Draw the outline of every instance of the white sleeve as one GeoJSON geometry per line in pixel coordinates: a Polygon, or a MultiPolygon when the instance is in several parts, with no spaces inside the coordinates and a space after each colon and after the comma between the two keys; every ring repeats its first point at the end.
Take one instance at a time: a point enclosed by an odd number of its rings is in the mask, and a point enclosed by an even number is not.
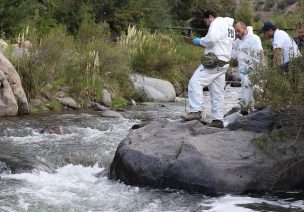
{"type": "Polygon", "coordinates": [[[222,31],[220,25],[219,26],[218,21],[214,21],[210,26],[210,27],[206,36],[202,38],[201,39],[201,45],[205,47],[211,47],[220,39],[221,31],[222,31]]]}
{"type": "Polygon", "coordinates": [[[251,45],[251,52],[250,52],[252,60],[250,62],[249,67],[254,68],[254,67],[259,65],[259,63],[261,63],[263,59],[263,49],[261,41],[259,37],[257,36],[255,36],[251,45]]]}
{"type": "Polygon", "coordinates": [[[284,36],[283,38],[279,32],[275,34],[274,37],[272,44],[273,45],[273,49],[280,48],[282,49],[284,45],[284,36]]]}
{"type": "Polygon", "coordinates": [[[257,52],[263,51],[262,42],[261,44],[261,39],[257,36],[256,35],[253,43],[253,49],[257,52]]]}
{"type": "Polygon", "coordinates": [[[238,49],[239,43],[239,39],[237,38],[233,43],[231,56],[233,59],[237,59],[238,55],[238,49]]]}

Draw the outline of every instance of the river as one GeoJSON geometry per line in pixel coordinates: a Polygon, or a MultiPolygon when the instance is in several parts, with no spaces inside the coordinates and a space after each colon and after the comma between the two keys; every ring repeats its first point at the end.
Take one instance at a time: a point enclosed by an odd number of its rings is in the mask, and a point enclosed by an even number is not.
{"type": "MultiPolygon", "coordinates": [[[[153,103],[130,107],[125,111],[121,113],[124,118],[115,119],[101,117],[98,112],[86,111],[76,111],[57,114],[45,114],[4,118],[0,118],[0,158],[9,158],[14,161],[36,168],[30,171],[23,166],[16,170],[12,170],[6,163],[0,161],[0,211],[6,211],[10,212],[21,211],[39,212],[44,211],[75,211],[92,212],[107,211],[112,212],[139,211],[143,212],[176,211],[184,212],[190,211],[234,212],[259,211],[304,211],[303,194],[299,192],[290,192],[282,196],[268,196],[258,197],[227,195],[216,197],[212,197],[196,194],[190,194],[180,190],[144,188],[126,185],[121,182],[108,180],[107,175],[108,169],[113,158],[118,144],[128,133],[132,125],[145,121],[164,119],[177,120],[185,109],[184,100],[173,103],[153,103]],[[50,126],[61,126],[64,131],[64,135],[40,133],[42,128],[50,126]]],[[[226,112],[237,102],[239,90],[234,88],[226,87],[226,112]]],[[[207,118],[210,113],[210,104],[206,104],[207,118]]],[[[207,91],[204,98],[209,99],[207,91]]]]}

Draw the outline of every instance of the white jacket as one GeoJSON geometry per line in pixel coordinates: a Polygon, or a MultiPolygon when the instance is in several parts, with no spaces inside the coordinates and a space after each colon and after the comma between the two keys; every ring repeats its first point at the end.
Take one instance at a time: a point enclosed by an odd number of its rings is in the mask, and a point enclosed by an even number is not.
{"type": "Polygon", "coordinates": [[[253,69],[262,62],[263,56],[263,50],[261,41],[259,36],[253,34],[253,30],[251,26],[248,26],[247,29],[248,31],[247,36],[246,34],[242,40],[238,38],[233,42],[232,58],[237,59],[239,71],[244,71],[244,70],[248,71],[249,68],[253,68],[253,69]]]}
{"type": "Polygon", "coordinates": [[[201,45],[205,47],[205,54],[212,52],[217,55],[218,59],[227,62],[231,59],[232,44],[235,38],[235,31],[233,27],[233,23],[234,19],[228,17],[222,18],[224,17],[217,17],[212,22],[209,28],[208,32],[206,36],[201,38],[200,43],[201,45]]]}

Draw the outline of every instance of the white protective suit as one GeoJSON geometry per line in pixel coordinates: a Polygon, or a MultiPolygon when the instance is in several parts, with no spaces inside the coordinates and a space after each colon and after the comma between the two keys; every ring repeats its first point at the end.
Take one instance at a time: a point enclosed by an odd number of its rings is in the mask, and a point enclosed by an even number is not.
{"type": "Polygon", "coordinates": [[[238,68],[241,79],[241,101],[240,103],[243,110],[247,110],[252,111],[254,106],[253,91],[253,85],[249,78],[250,71],[256,71],[262,62],[263,56],[263,50],[261,41],[259,36],[253,34],[253,30],[251,26],[247,26],[248,33],[241,39],[236,39],[233,44],[232,58],[237,59],[238,63],[238,68]]]}
{"type": "MultiPolygon", "coordinates": [[[[194,112],[203,111],[203,87],[208,86],[210,92],[211,102],[211,111],[213,120],[222,120],[224,111],[224,94],[225,78],[225,74],[229,66],[228,63],[222,67],[212,68],[213,69],[205,68],[202,64],[197,68],[189,82],[188,88],[189,108],[189,112],[194,112]]],[[[206,36],[200,39],[200,43],[205,49],[205,54],[212,52],[221,60],[227,62],[231,59],[232,44],[235,38],[235,32],[233,26],[233,19],[228,17],[218,17],[213,20],[209,28],[208,32],[206,36]]]]}

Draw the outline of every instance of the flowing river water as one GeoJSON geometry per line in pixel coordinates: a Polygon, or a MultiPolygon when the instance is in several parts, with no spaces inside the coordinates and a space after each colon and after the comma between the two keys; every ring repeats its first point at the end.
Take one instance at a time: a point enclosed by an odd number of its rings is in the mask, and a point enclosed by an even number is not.
{"type": "MultiPolygon", "coordinates": [[[[95,212],[100,211],[140,211],[145,212],[172,211],[211,211],[215,212],[278,211],[304,211],[303,195],[298,192],[287,192],[284,197],[272,196],[255,197],[245,196],[227,195],[216,197],[212,197],[196,194],[190,194],[184,191],[165,189],[142,188],[134,186],[128,186],[121,182],[108,180],[107,175],[110,164],[113,158],[118,144],[128,133],[132,125],[145,121],[160,119],[178,120],[185,107],[184,101],[161,104],[148,104],[131,107],[121,113],[124,118],[115,119],[101,117],[98,112],[87,111],[75,112],[70,112],[62,114],[45,114],[5,118],[0,118],[0,158],[5,158],[10,160],[0,161],[0,211],[28,211],[32,212],[55,211],[95,212]],[[41,129],[49,126],[61,126],[64,131],[64,135],[40,133],[41,129]],[[20,165],[18,169],[12,170],[7,161],[11,161],[20,165]],[[30,172],[27,167],[36,167],[30,172]]],[[[227,87],[226,92],[226,111],[237,103],[239,89],[227,87]]],[[[210,108],[208,91],[205,96],[207,102],[206,113],[210,115],[210,108]]]]}

